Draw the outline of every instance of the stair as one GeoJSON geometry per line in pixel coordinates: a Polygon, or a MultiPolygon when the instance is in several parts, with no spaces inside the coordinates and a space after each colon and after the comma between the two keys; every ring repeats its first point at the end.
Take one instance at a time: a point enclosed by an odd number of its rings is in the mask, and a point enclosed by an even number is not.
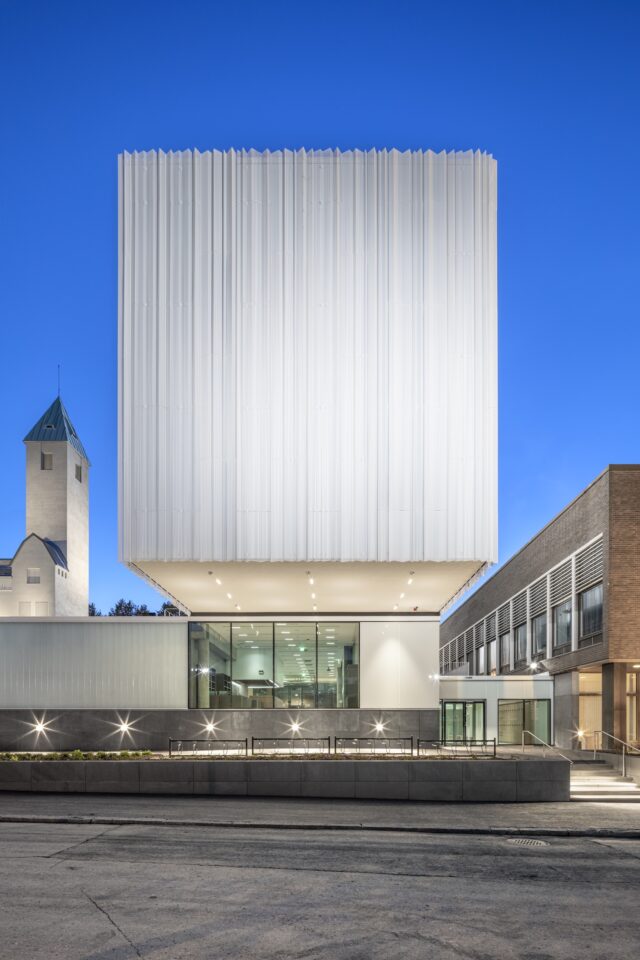
{"type": "Polygon", "coordinates": [[[631,777],[624,777],[615,769],[604,761],[575,761],[572,767],[570,788],[572,801],[585,802],[630,803],[640,803],[640,788],[631,777]]]}

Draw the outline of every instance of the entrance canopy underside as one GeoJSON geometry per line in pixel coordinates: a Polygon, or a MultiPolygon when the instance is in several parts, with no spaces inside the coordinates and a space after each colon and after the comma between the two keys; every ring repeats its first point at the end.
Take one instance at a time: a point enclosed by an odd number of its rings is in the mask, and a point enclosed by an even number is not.
{"type": "Polygon", "coordinates": [[[437,613],[485,566],[481,560],[451,562],[393,563],[336,562],[290,563],[231,562],[225,563],[137,561],[129,565],[144,576],[193,614],[282,613],[437,613]]]}

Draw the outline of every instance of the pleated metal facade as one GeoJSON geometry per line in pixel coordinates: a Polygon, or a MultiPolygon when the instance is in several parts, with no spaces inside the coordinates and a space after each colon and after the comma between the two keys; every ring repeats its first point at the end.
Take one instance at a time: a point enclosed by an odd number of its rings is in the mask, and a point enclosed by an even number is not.
{"type": "Polygon", "coordinates": [[[399,561],[496,560],[497,512],[496,163],[480,152],[303,151],[146,152],[119,157],[119,447],[120,553],[122,560],[399,561]]]}

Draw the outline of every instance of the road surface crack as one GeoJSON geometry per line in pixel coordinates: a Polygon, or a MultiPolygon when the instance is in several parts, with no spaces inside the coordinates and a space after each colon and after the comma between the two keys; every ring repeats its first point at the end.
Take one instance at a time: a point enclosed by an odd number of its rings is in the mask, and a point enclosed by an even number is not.
{"type": "Polygon", "coordinates": [[[93,904],[96,909],[106,917],[109,922],[118,932],[134,951],[136,956],[141,958],[142,954],[137,946],[127,935],[112,917],[107,910],[103,907],[83,889],[82,892],[89,901],[93,904]]]}

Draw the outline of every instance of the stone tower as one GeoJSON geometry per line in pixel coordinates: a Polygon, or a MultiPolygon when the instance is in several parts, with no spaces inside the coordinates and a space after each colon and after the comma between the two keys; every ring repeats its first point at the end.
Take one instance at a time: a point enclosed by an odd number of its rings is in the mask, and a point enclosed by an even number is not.
{"type": "Polygon", "coordinates": [[[55,544],[66,561],[66,569],[61,565],[56,569],[54,607],[56,616],[87,616],[89,584],[89,459],[59,395],[24,439],[26,450],[26,536],[33,534],[45,541],[55,544]]]}

